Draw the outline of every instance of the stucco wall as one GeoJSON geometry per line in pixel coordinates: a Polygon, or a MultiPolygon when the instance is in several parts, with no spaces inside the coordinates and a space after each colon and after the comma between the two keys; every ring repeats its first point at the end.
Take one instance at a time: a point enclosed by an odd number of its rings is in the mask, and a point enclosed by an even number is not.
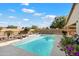
{"type": "Polygon", "coordinates": [[[66,26],[68,26],[72,24],[76,23],[79,18],[79,4],[76,4],[74,10],[73,8],[73,12],[72,13],[66,26]]]}
{"type": "Polygon", "coordinates": [[[75,23],[76,23],[76,31],[78,35],[79,33],[79,3],[75,5],[75,8],[74,8],[72,13],[66,26],[66,27],[75,23]]]}
{"type": "Polygon", "coordinates": [[[76,31],[79,36],[79,19],[78,22],[76,24],[76,31]]]}

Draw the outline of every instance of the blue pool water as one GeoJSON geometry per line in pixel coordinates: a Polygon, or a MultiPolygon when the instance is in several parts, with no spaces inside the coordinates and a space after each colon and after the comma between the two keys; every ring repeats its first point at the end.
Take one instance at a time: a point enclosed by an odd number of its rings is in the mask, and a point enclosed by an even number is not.
{"type": "MultiPolygon", "coordinates": [[[[15,45],[18,49],[19,48],[24,49],[24,50],[32,53],[40,56],[49,56],[51,53],[54,45],[55,37],[51,35],[42,35],[44,36],[39,36],[41,37],[35,38],[37,39],[31,42],[27,43],[27,41],[21,42],[20,43],[15,45]],[[24,43],[24,44],[23,45],[23,43],[24,43]]],[[[33,40],[33,39],[32,38],[32,40],[33,40]]]]}

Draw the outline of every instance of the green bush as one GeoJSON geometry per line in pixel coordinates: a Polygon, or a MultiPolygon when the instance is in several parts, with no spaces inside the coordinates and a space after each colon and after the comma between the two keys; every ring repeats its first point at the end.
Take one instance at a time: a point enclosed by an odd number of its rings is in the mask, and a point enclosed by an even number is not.
{"type": "Polygon", "coordinates": [[[73,40],[74,41],[72,37],[63,37],[61,40],[61,45],[64,46],[68,45],[69,44],[73,44],[73,40]]]}
{"type": "Polygon", "coordinates": [[[76,44],[75,47],[76,51],[79,51],[79,45],[76,44]]]}

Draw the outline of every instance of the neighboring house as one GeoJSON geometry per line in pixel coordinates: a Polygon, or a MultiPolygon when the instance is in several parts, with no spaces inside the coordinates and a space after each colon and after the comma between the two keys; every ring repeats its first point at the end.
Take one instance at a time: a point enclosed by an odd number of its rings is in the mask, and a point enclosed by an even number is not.
{"type": "Polygon", "coordinates": [[[67,23],[65,27],[64,27],[67,31],[68,35],[70,35],[79,34],[79,4],[77,3],[73,4],[73,5],[69,15],[67,19],[67,23]]]}
{"type": "Polygon", "coordinates": [[[16,28],[2,28],[4,29],[0,30],[0,36],[4,36],[5,35],[6,37],[7,33],[5,32],[10,31],[12,32],[12,35],[16,35],[21,31],[24,29],[16,28]]]}

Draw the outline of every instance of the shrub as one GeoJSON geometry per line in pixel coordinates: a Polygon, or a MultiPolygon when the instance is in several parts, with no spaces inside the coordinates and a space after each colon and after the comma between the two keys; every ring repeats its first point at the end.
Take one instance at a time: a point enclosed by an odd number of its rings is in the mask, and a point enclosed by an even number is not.
{"type": "Polygon", "coordinates": [[[74,41],[72,37],[63,37],[61,40],[61,45],[64,46],[69,44],[73,44],[73,40],[74,41]]]}
{"type": "Polygon", "coordinates": [[[61,43],[60,47],[61,45],[61,51],[64,51],[66,55],[73,56],[79,56],[79,45],[75,43],[74,42],[74,38],[72,37],[66,37],[66,36],[62,38],[60,42],[61,43]]]}

